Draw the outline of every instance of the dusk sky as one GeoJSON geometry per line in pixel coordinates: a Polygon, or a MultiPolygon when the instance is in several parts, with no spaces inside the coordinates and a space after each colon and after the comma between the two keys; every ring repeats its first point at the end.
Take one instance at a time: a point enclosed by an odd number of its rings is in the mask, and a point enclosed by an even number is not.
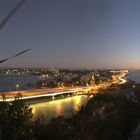
{"type": "MultiPolygon", "coordinates": [[[[0,59],[13,55],[25,49],[31,48],[31,51],[23,55],[1,64],[0,67],[41,67],[82,68],[121,68],[140,69],[140,0],[28,0],[8,22],[0,32],[0,59]]],[[[0,0],[0,22],[4,19],[9,12],[13,9],[20,0],[0,0]]]]}

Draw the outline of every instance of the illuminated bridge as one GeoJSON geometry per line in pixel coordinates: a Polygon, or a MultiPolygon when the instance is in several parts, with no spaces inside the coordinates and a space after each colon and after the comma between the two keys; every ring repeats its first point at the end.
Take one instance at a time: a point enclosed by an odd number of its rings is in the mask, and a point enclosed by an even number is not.
{"type": "MultiPolygon", "coordinates": [[[[30,100],[28,101],[39,99],[44,99],[42,98],[46,99],[44,98],[51,99],[55,99],[55,97],[59,97],[62,96],[60,97],[64,96],[75,95],[78,93],[84,93],[85,91],[85,89],[79,89],[75,90],[71,90],[59,92],[49,93],[37,95],[27,96],[23,96],[22,99],[24,100],[28,100],[26,101],[30,100]]],[[[6,101],[13,101],[14,100],[14,96],[13,98],[6,98],[6,101]]],[[[0,101],[3,101],[1,98],[0,101]]]]}

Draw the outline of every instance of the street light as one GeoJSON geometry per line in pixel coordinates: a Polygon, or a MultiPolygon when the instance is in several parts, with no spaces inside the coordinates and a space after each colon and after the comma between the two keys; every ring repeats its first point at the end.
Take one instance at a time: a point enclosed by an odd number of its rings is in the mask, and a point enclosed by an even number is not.
{"type": "Polygon", "coordinates": [[[20,85],[18,84],[16,84],[16,91],[19,91],[20,85]]]}
{"type": "Polygon", "coordinates": [[[17,96],[16,94],[17,98],[22,98],[22,95],[20,91],[20,85],[18,84],[16,84],[16,91],[18,91],[17,96]]]}

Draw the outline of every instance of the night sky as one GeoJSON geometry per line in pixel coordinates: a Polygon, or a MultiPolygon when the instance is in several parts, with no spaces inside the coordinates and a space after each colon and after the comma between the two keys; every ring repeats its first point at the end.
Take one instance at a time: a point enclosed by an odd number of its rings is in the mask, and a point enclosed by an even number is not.
{"type": "MultiPolygon", "coordinates": [[[[140,69],[140,0],[28,0],[8,22],[0,32],[0,59],[13,55],[25,49],[31,48],[32,50],[25,54],[0,65],[0,67],[48,67],[71,68],[121,68],[140,69]]],[[[6,16],[20,0],[0,0],[0,21],[2,21],[6,16]]]]}

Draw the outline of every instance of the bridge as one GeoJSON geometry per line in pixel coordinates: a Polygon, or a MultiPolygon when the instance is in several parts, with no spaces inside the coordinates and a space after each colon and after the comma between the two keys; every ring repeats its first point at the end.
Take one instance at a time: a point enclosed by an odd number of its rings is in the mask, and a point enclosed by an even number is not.
{"type": "MultiPolygon", "coordinates": [[[[56,99],[54,98],[58,97],[62,96],[60,97],[66,96],[64,97],[72,95],[77,95],[78,94],[79,95],[87,92],[87,89],[83,88],[80,89],[74,89],[76,90],[70,89],[65,91],[55,92],[44,93],[36,95],[32,95],[26,96],[28,95],[24,96],[23,94],[22,100],[30,101],[40,99],[56,99]]],[[[4,100],[7,101],[11,101],[15,100],[14,96],[12,97],[8,97],[4,100]]],[[[3,101],[2,97],[0,100],[1,101],[3,101]]],[[[20,91],[17,93],[22,93],[20,91]]]]}

